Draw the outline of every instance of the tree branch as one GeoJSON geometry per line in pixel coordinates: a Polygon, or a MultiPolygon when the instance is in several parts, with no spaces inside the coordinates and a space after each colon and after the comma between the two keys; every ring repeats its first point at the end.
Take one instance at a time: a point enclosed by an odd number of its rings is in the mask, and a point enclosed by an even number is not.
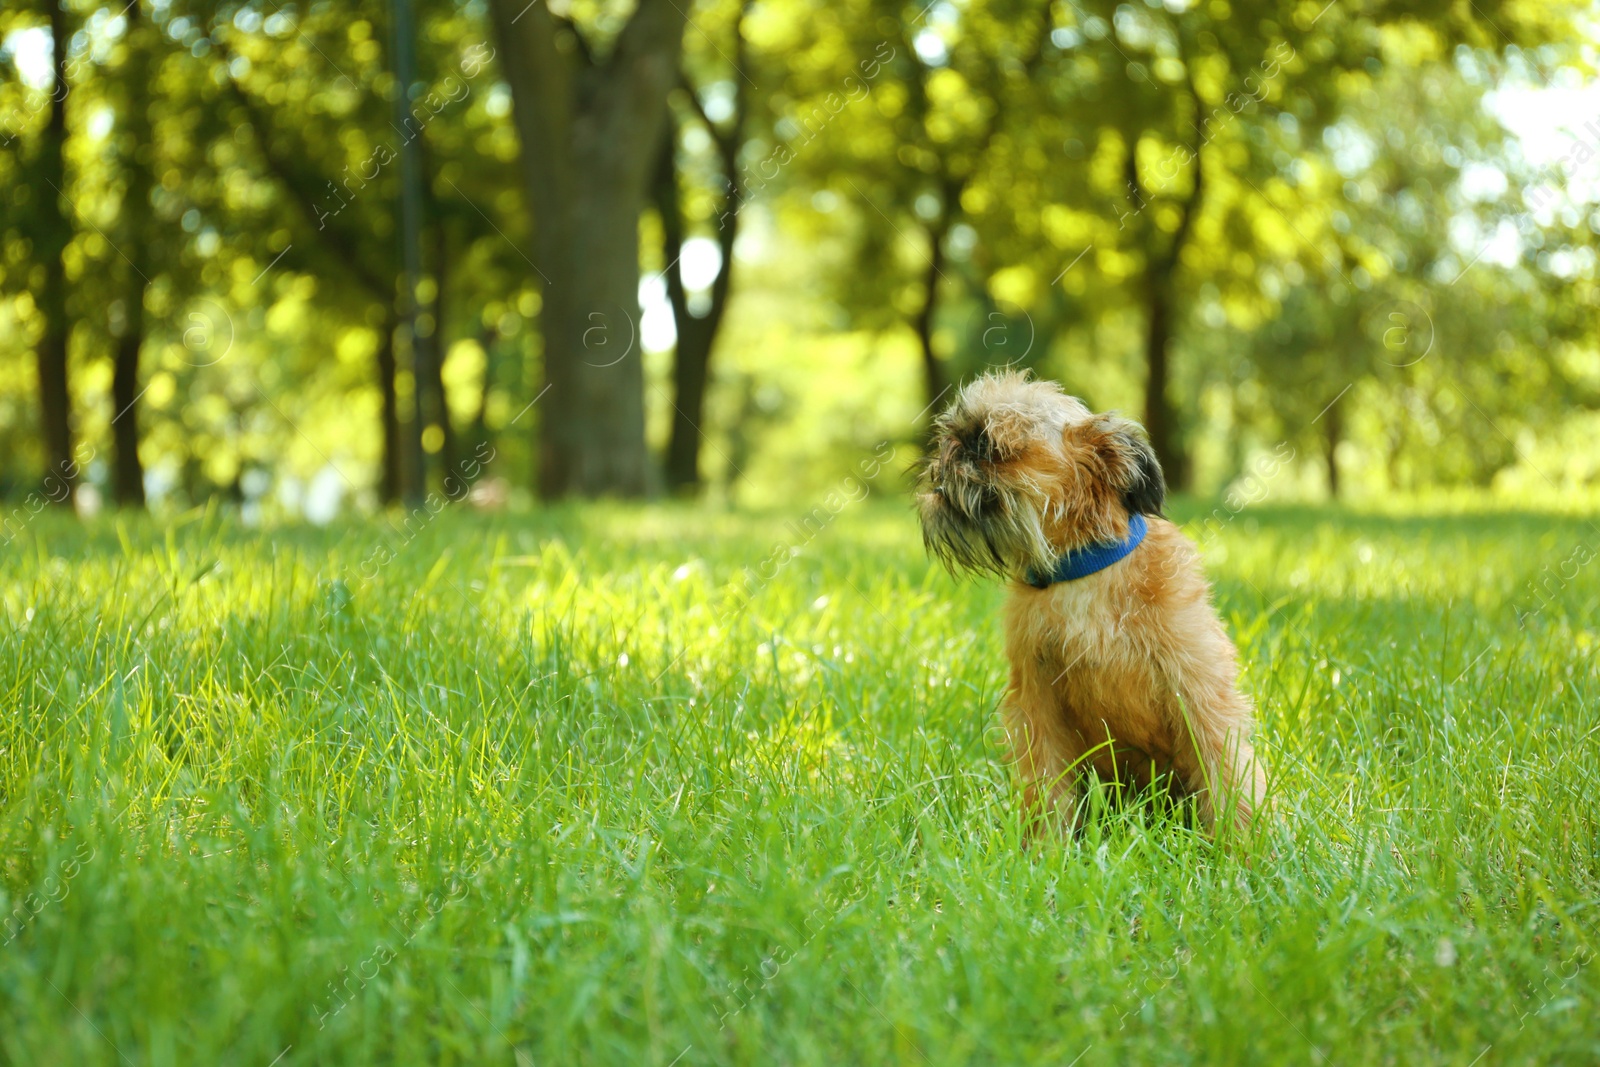
{"type": "MultiPolygon", "coordinates": [[[[718,228],[718,245],[722,260],[720,269],[711,286],[711,304],[705,319],[713,333],[723,314],[730,290],[733,247],[737,233],[737,214],[742,194],[738,163],[738,155],[743,143],[748,113],[744,79],[742,73],[749,49],[742,29],[750,6],[750,0],[741,0],[734,22],[734,63],[735,105],[727,130],[720,128],[707,114],[696,90],[685,72],[680,71],[680,79],[696,115],[708,130],[716,146],[725,181],[723,211],[717,217],[730,220],[718,228]]],[[[669,122],[670,151],[676,150],[675,126],[669,122]]]]}
{"type": "MultiPolygon", "coordinates": [[[[1194,174],[1191,191],[1182,203],[1179,223],[1174,233],[1167,261],[1169,271],[1176,268],[1183,249],[1191,232],[1194,220],[1201,206],[1204,192],[1204,177],[1203,156],[1205,137],[1198,120],[1194,124],[1196,136],[1192,150],[1194,174]]],[[[1185,81],[1196,119],[1200,120],[1204,107],[1204,103],[1194,82],[1192,65],[1179,36],[1180,57],[1185,69],[1185,81]]]]}
{"type": "Polygon", "coordinates": [[[218,50],[224,61],[222,65],[227,72],[226,85],[235,100],[245,112],[256,135],[256,141],[268,170],[285,190],[309,227],[324,235],[322,243],[375,298],[387,304],[393,302],[395,289],[392,278],[387,280],[363,261],[357,250],[359,246],[355,234],[346,227],[318,215],[314,194],[303,178],[273,147],[273,130],[269,119],[231,73],[230,54],[226,47],[219,45],[218,50]]]}
{"type": "Polygon", "coordinates": [[[592,67],[596,65],[595,56],[588,42],[574,21],[568,17],[551,14],[551,18],[559,30],[571,34],[574,45],[585,66],[592,67]]]}

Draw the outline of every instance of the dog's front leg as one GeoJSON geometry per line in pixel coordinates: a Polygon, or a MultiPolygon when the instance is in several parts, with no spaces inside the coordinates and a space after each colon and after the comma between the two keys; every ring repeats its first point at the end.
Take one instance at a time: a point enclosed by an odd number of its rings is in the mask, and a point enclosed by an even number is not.
{"type": "Polygon", "coordinates": [[[1076,764],[1085,751],[1080,736],[1067,725],[1049,684],[1013,666],[1011,684],[1001,708],[1013,762],[1022,781],[1024,809],[1031,832],[1052,825],[1064,836],[1075,830],[1081,793],[1077,780],[1079,769],[1076,764]]]}
{"type": "Polygon", "coordinates": [[[1231,647],[1227,656],[1205,661],[1193,661],[1176,688],[1180,703],[1178,711],[1184,728],[1174,752],[1174,769],[1189,790],[1197,795],[1200,815],[1207,828],[1215,830],[1219,817],[1234,830],[1247,831],[1266,799],[1266,772],[1252,745],[1253,712],[1249,702],[1236,688],[1231,647]]]}

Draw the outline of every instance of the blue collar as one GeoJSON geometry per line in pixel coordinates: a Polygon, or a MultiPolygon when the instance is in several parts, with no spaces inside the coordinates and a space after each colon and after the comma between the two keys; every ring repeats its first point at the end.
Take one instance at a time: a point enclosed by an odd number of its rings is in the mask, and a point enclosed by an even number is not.
{"type": "Polygon", "coordinates": [[[1039,589],[1044,589],[1055,583],[1076,580],[1097,573],[1131,554],[1145,538],[1148,528],[1145,516],[1133,513],[1129,519],[1127,537],[1123,540],[1097,543],[1075,548],[1059,558],[1049,572],[1042,574],[1030,567],[1023,578],[1029,585],[1039,589]]]}

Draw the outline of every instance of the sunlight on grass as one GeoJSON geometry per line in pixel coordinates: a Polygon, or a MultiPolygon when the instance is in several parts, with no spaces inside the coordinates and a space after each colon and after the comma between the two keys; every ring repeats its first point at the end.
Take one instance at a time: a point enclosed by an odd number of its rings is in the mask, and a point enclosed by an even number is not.
{"type": "Polygon", "coordinates": [[[0,1049],[7,1061],[72,1063],[637,1062],[1019,1062],[1470,1061],[1577,1060],[1596,1056],[1594,950],[1600,741],[1595,656],[1600,567],[1571,564],[1573,547],[1600,543],[1583,517],[1499,510],[1430,517],[1303,509],[1246,511],[1205,546],[1223,616],[1238,641],[1279,795],[1279,825],[1249,856],[1221,853],[1177,815],[1136,805],[1098,813],[1078,840],[1025,846],[993,713],[1006,675],[995,616],[1003,591],[932,571],[904,508],[859,506],[753,582],[745,572],[789,540],[781,517],[597,507],[500,518],[451,513],[407,534],[369,525],[248,532],[207,511],[168,527],[110,520],[88,528],[41,517],[0,562],[3,848],[0,1049]]]}

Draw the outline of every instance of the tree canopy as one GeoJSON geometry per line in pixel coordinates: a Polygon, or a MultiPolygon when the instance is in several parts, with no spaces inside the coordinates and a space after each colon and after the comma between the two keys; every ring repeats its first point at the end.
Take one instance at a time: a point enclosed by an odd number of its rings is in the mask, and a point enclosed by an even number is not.
{"type": "Polygon", "coordinates": [[[31,0],[0,13],[0,494],[179,508],[218,495],[257,511],[321,515],[416,493],[566,496],[718,493],[758,501],[837,479],[886,439],[912,458],[928,411],[985,366],[1022,364],[1059,379],[1093,406],[1139,413],[1174,484],[1203,492],[1229,485],[1260,455],[1293,450],[1300,480],[1333,493],[1536,478],[1553,486],[1594,481],[1600,369],[1592,304],[1599,134],[1575,124],[1560,160],[1539,162],[1506,120],[1506,100],[1582,80],[1595,54],[1583,5],[1509,0],[1174,0],[1132,3],[1019,0],[734,0],[540,3],[420,0],[412,26],[387,3],[31,0]],[[420,174],[421,209],[408,225],[401,197],[406,167],[420,174]],[[411,85],[395,77],[399,39],[418,57],[411,85]]]}

